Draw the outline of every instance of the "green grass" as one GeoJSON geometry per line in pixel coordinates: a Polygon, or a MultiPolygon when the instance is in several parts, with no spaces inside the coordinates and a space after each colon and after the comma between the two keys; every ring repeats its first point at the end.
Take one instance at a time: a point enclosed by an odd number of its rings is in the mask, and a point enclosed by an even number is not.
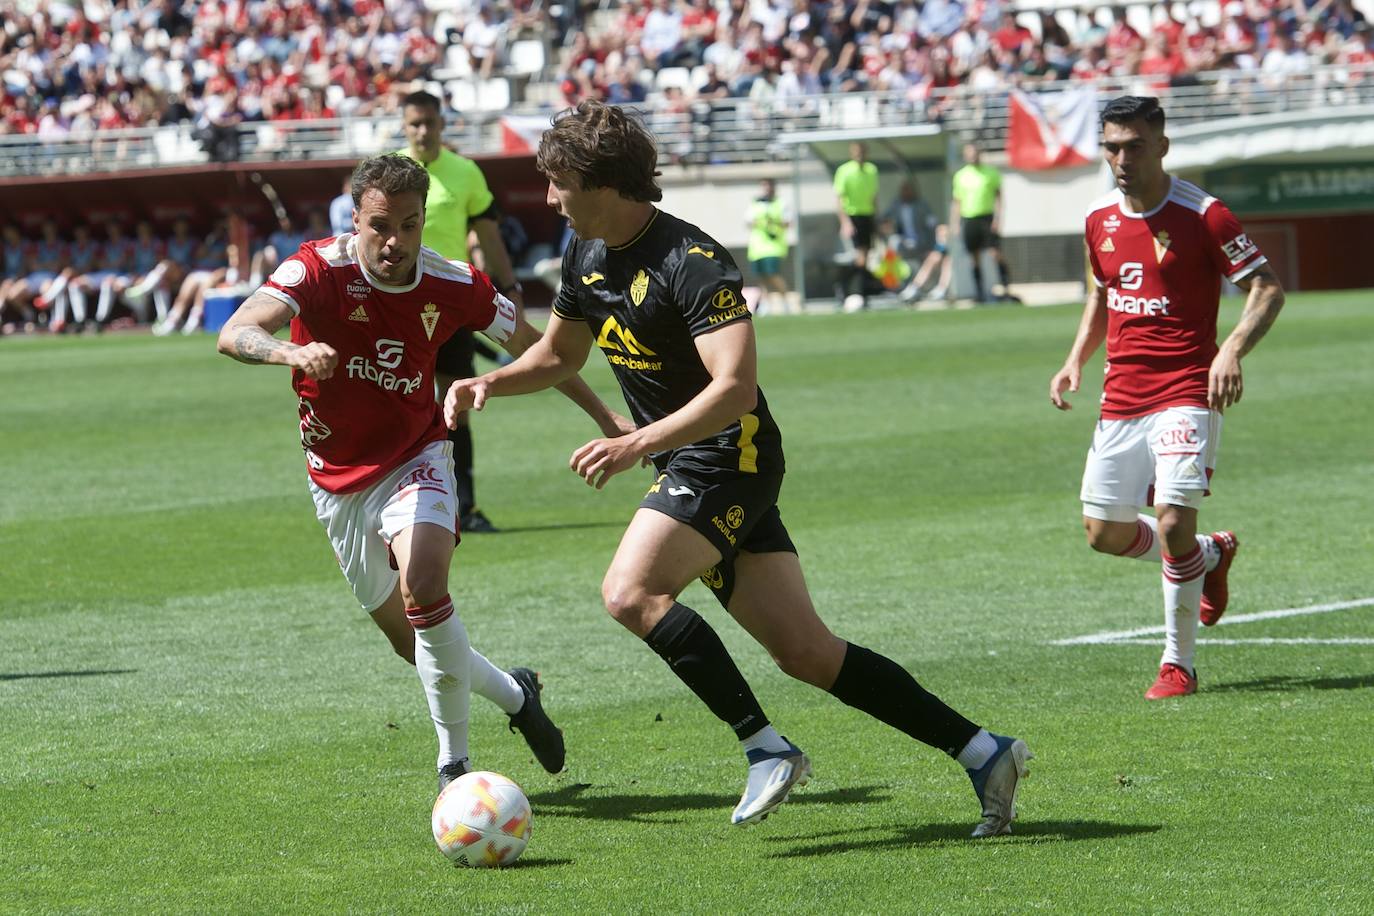
{"type": "MultiPolygon", "coordinates": [[[[1080,536],[1077,487],[1093,421],[1100,359],[1069,415],[1051,409],[1045,389],[1073,334],[1078,308],[784,317],[759,322],[763,385],[783,430],[791,469],[781,503],[821,612],[839,634],[892,655],[956,708],[995,729],[1024,736],[1037,754],[1013,837],[977,843],[965,839],[978,814],[966,778],[950,760],[783,676],[697,585],[684,598],[714,622],[780,728],[813,756],[817,778],[763,826],[741,832],[726,823],[744,776],[735,742],[649,651],[601,612],[598,581],[648,478],[630,472],[597,494],[566,471],[567,454],[591,436],[590,424],[556,394],[498,401],[476,420],[481,504],[506,533],[467,538],[454,559],[453,593],[475,644],[500,665],[531,664],[544,672],[547,705],[568,734],[569,768],[546,776],[490,704],[475,699],[472,738],[476,762],[520,781],[534,803],[534,839],[519,867],[495,874],[448,869],[428,836],[434,739],[417,681],[352,601],[307,498],[287,373],[217,358],[209,338],[6,339],[0,347],[0,440],[7,476],[0,494],[0,912],[919,912],[1041,910],[1088,912],[1369,912],[1373,909],[1374,651],[1369,645],[1201,645],[1202,694],[1179,701],[1145,703],[1158,645],[1053,646],[1062,637],[1160,624],[1157,570],[1092,554],[1080,536]]],[[[1272,334],[1246,362],[1246,397],[1228,416],[1216,485],[1203,523],[1238,529],[1244,546],[1233,572],[1231,615],[1374,596],[1373,314],[1367,294],[1294,296],[1272,334]]],[[[1374,606],[1337,613],[1223,626],[1203,638],[1370,637],[1374,606]]],[[[615,389],[603,362],[587,375],[609,400],[615,389]]]]}

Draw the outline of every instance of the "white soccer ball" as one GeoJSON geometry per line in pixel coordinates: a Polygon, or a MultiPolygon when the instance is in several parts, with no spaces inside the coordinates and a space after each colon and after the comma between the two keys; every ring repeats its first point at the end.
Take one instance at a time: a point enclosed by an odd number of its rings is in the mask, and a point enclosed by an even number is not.
{"type": "Polygon", "coordinates": [[[521,856],[531,837],[531,808],[523,792],[517,784],[504,776],[491,772],[479,771],[465,774],[448,785],[435,802],[432,813],[432,832],[441,852],[458,867],[503,867],[511,865],[521,856]]]}
{"type": "Polygon", "coordinates": [[[864,297],[858,294],[849,294],[843,301],[842,308],[845,313],[852,313],[857,312],[863,309],[865,304],[864,297]]]}

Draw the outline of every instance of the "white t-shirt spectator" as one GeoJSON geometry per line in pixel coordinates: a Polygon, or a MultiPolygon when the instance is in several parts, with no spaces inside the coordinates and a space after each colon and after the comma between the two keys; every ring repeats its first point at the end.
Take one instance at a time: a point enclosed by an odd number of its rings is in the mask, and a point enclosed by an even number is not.
{"type": "Polygon", "coordinates": [[[463,31],[463,43],[475,60],[485,60],[489,55],[494,54],[502,35],[503,26],[487,18],[480,16],[471,21],[463,31]]]}
{"type": "Polygon", "coordinates": [[[681,42],[682,30],[682,17],[676,10],[664,11],[655,6],[646,17],[639,45],[647,57],[654,58],[676,49],[681,42]]]}

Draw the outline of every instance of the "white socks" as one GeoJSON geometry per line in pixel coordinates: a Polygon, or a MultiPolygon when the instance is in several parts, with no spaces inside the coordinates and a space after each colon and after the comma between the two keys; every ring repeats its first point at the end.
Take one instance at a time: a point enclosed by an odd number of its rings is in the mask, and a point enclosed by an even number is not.
{"type": "MultiPolygon", "coordinates": [[[[1159,563],[1162,559],[1161,541],[1158,535],[1156,517],[1142,514],[1137,518],[1137,535],[1135,541],[1120,556],[1159,563]]],[[[1197,545],[1202,549],[1206,567],[1205,571],[1209,572],[1215,568],[1220,559],[1220,550],[1209,534],[1196,534],[1197,545]]]]}
{"type": "Polygon", "coordinates": [[[967,770],[978,770],[997,752],[997,742],[986,729],[981,728],[956,757],[957,762],[967,770]]]}
{"type": "Polygon", "coordinates": [[[468,757],[468,734],[471,652],[466,631],[460,619],[454,614],[451,599],[446,595],[439,601],[423,607],[405,609],[416,633],[415,657],[417,670],[425,692],[438,739],[438,763],[439,767],[468,757]]]}
{"type": "Polygon", "coordinates": [[[747,738],[740,741],[746,753],[752,750],[761,750],[768,753],[780,753],[789,750],[789,745],[771,724],[766,726],[747,738]]]}
{"type": "Polygon", "coordinates": [[[1160,664],[1171,663],[1178,665],[1191,673],[1193,669],[1196,635],[1199,622],[1199,611],[1206,565],[1201,545],[1182,557],[1164,556],[1162,584],[1166,627],[1165,648],[1160,664]]]}
{"type": "Polygon", "coordinates": [[[470,649],[470,679],[472,692],[493,702],[507,714],[518,713],[525,703],[524,691],[511,675],[496,666],[474,649],[470,649]]]}

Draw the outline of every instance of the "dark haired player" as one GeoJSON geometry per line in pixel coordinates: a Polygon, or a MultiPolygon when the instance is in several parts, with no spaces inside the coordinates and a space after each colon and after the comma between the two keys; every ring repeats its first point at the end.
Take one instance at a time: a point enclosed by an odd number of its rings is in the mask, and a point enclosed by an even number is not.
{"type": "MultiPolygon", "coordinates": [[[[232,316],[218,335],[219,351],[243,363],[291,366],[312,498],[350,588],[401,657],[417,666],[436,730],[440,789],[468,769],[469,691],[488,697],[510,715],[542,765],[552,773],[562,769],[565,750],[562,735],[542,710],[536,673],[526,667],[503,672],[473,649],[448,591],[449,568],[458,537],[453,460],[433,388],[438,347],[459,328],[483,332],[517,356],[538,336],[486,275],[421,245],[429,178],[423,168],[407,157],[391,155],[364,160],[352,175],[354,233],[303,243],[232,316]],[[273,335],[290,322],[290,342],[273,335]]],[[[607,435],[629,426],[603,404],[593,415],[607,435]]],[[[569,380],[599,405],[580,380],[569,380]]]]}
{"type": "Polygon", "coordinates": [[[1215,468],[1223,411],[1242,397],[1241,360],[1269,330],[1284,303],[1283,290],[1264,257],[1226,206],[1196,186],[1167,174],[1162,161],[1169,148],[1164,113],[1155,98],[1127,96],[1111,100],[1102,115],[1104,153],[1118,188],[1094,203],[1087,214],[1085,239],[1094,281],[1070,353],[1048,386],[1050,401],[1062,411],[1070,408],[1063,392],[1079,390],[1082,366],[1105,340],[1107,361],[1101,411],[1084,472],[1081,495],[1087,540],[1094,551],[1162,563],[1166,637],[1160,672],[1146,695],[1147,700],[1192,694],[1198,687],[1193,655],[1198,622],[1214,625],[1228,607],[1228,571],[1239,545],[1232,531],[1197,534],[1197,515],[1215,468]],[[1248,291],[1240,322],[1219,348],[1215,340],[1222,278],[1248,291]],[[1139,511],[1149,504],[1155,509],[1153,518],[1139,511]]]}
{"type": "Polygon", "coordinates": [[[736,825],[760,822],[811,774],[808,756],[774,729],[713,628],[676,596],[700,576],[734,618],[793,676],[954,757],[969,771],[984,814],[973,836],[1008,834],[1029,752],[1024,741],[991,734],[945,705],[892,660],[833,635],[813,608],[796,552],[776,505],[785,470],[781,436],[756,381],[755,340],[739,272],[728,251],[699,229],[652,206],[662,195],[655,181],[655,142],[639,121],[616,106],[585,102],[558,116],[541,141],[536,164],[549,179],[548,201],[577,233],[564,258],[562,284],[545,337],[512,365],[451,386],[444,407],[449,425],[467,408],[481,409],[488,397],[537,391],[572,375],[595,343],[609,360],[638,428],[627,435],[593,440],[572,453],[571,467],[593,487],[650,457],[658,474],[623,536],[602,585],[608,613],[652,648],[741,742],[748,765],[747,787],[731,818],[736,825]]]}

